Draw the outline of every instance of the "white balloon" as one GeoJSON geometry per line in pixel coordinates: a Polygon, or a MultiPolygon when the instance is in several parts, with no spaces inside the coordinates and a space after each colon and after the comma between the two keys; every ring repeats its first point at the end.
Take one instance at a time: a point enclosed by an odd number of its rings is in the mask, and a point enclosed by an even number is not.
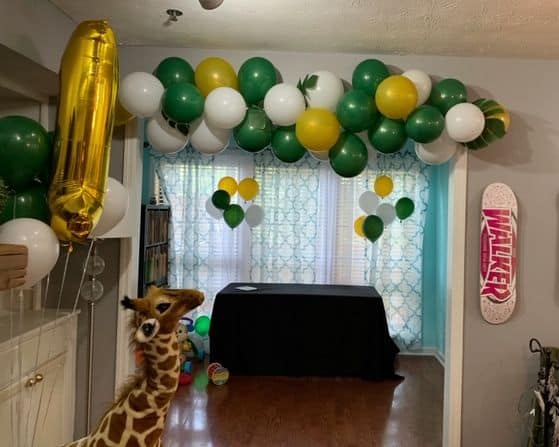
{"type": "Polygon", "coordinates": [[[213,203],[210,196],[210,198],[206,201],[205,207],[208,214],[213,218],[217,220],[221,219],[223,216],[223,210],[216,208],[213,203]]]}
{"type": "Polygon", "coordinates": [[[374,192],[370,191],[365,191],[360,195],[359,200],[359,206],[365,213],[369,215],[374,214],[378,206],[379,202],[379,198],[374,192]]]}
{"type": "Polygon", "coordinates": [[[314,88],[306,90],[307,99],[308,103],[308,107],[317,108],[324,108],[329,110],[335,112],[339,99],[344,95],[344,88],[343,83],[339,77],[328,71],[318,71],[311,74],[311,76],[317,76],[318,78],[314,88]]]}
{"type": "Polygon", "coordinates": [[[211,91],[206,98],[204,108],[204,114],[207,121],[212,127],[223,129],[231,129],[239,125],[244,119],[247,109],[245,101],[241,94],[237,91],[230,87],[220,87],[211,91]]]}
{"type": "Polygon", "coordinates": [[[293,85],[285,83],[281,83],[272,87],[266,94],[264,100],[264,111],[269,118],[275,125],[282,126],[294,125],[300,114],[304,112],[306,107],[305,98],[299,89],[293,85]]]}
{"type": "Polygon", "coordinates": [[[377,207],[376,214],[379,218],[380,217],[383,222],[385,227],[394,221],[396,214],[394,207],[389,203],[382,203],[377,207]]]}
{"type": "Polygon", "coordinates": [[[105,191],[105,195],[102,214],[99,221],[91,233],[90,237],[101,237],[117,225],[124,217],[128,209],[129,203],[129,197],[127,189],[118,181],[111,177],[108,177],[105,191]]]}
{"type": "Polygon", "coordinates": [[[253,204],[246,209],[245,214],[245,220],[250,227],[255,227],[261,224],[264,218],[264,211],[262,207],[258,205],[253,204]]]}
{"type": "Polygon", "coordinates": [[[231,131],[226,129],[220,129],[209,126],[205,119],[203,117],[196,120],[191,124],[190,131],[190,142],[193,148],[203,154],[210,155],[214,155],[220,153],[227,147],[230,137],[231,131]]]}
{"type": "Polygon", "coordinates": [[[132,114],[142,118],[152,117],[159,112],[160,108],[161,99],[165,90],[163,85],[156,77],[149,73],[143,72],[135,72],[129,74],[121,80],[118,93],[120,104],[128,111],[132,114]]]}
{"type": "Polygon", "coordinates": [[[483,131],[485,124],[485,118],[483,112],[476,105],[469,103],[460,103],[449,109],[445,117],[446,130],[450,138],[455,141],[462,143],[472,141],[479,137],[483,131]]]}
{"type": "Polygon", "coordinates": [[[428,74],[423,71],[415,69],[405,71],[402,75],[412,81],[416,87],[418,94],[418,99],[417,106],[424,104],[426,102],[430,95],[432,87],[432,82],[428,74]]]}
{"type": "Polygon", "coordinates": [[[146,131],[147,139],[153,148],[160,152],[167,153],[174,153],[184,148],[188,142],[188,137],[184,135],[176,129],[171,127],[160,114],[159,114],[154,117],[149,119],[147,124],[146,131]]]}
{"type": "Polygon", "coordinates": [[[329,161],[329,151],[322,151],[318,152],[307,150],[310,155],[317,160],[324,162],[329,161]]]}
{"type": "Polygon", "coordinates": [[[28,250],[28,262],[26,270],[25,282],[22,288],[30,288],[47,275],[54,267],[57,261],[59,254],[59,242],[51,227],[38,220],[29,218],[18,218],[8,221],[0,226],[0,243],[17,244],[26,246],[28,250]]]}
{"type": "Polygon", "coordinates": [[[415,148],[416,154],[420,160],[429,165],[437,165],[446,163],[455,155],[458,149],[458,143],[452,140],[445,131],[439,138],[431,143],[425,144],[415,143],[415,148]]]}

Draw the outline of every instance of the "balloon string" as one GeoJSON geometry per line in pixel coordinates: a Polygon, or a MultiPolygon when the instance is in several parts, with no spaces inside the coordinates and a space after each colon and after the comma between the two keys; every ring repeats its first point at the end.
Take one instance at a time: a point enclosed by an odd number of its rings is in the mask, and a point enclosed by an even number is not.
{"type": "MultiPolygon", "coordinates": [[[[17,419],[14,418],[14,406],[16,403],[16,399],[10,399],[10,429],[11,445],[18,445],[15,443],[16,437],[16,432],[14,424],[17,419]]],[[[14,330],[13,325],[13,303],[14,293],[13,288],[10,292],[9,321],[10,331],[10,341],[14,340],[13,339],[13,334],[14,330]]],[[[15,373],[15,369],[16,359],[13,359],[11,363],[10,374],[10,379],[9,390],[14,385],[15,373]]],[[[22,353],[18,352],[18,356],[22,353]]]]}
{"type": "Polygon", "coordinates": [[[91,253],[96,241],[96,238],[93,238],[90,242],[88,251],[84,264],[82,271],[82,273],[78,290],[74,301],[73,312],[77,311],[76,310],[80,295],[80,292],[83,285],[91,253]]]}

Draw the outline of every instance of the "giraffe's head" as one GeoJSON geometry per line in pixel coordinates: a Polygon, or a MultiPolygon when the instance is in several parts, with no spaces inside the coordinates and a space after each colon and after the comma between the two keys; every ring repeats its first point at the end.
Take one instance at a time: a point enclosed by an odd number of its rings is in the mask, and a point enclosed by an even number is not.
{"type": "Polygon", "coordinates": [[[158,334],[169,334],[174,332],[179,321],[183,315],[199,306],[204,300],[204,294],[198,290],[192,289],[164,289],[151,286],[148,290],[147,294],[144,298],[132,299],[125,297],[121,302],[123,306],[136,312],[136,340],[141,343],[147,342],[158,334]]]}

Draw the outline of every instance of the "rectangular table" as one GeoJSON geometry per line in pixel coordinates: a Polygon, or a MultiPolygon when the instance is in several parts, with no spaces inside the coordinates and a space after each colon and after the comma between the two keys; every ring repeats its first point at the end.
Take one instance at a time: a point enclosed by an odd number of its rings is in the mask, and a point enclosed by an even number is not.
{"type": "Polygon", "coordinates": [[[233,374],[242,375],[327,376],[352,376],[376,380],[394,378],[394,359],[399,350],[389,335],[382,298],[373,287],[358,286],[244,283],[231,283],[217,294],[214,305],[210,331],[210,360],[219,362],[233,374]],[[256,287],[255,291],[243,291],[236,288],[245,285],[256,287]]]}

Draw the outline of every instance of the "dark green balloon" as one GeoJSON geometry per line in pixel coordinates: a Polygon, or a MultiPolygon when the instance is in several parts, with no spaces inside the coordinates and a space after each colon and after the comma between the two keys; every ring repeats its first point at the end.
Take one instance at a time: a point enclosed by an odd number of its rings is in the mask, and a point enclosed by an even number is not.
{"type": "Polygon", "coordinates": [[[184,59],[177,57],[168,57],[160,62],[154,72],[154,74],[162,83],[165,88],[167,88],[176,83],[187,83],[194,84],[194,71],[189,63],[184,59]]]}
{"type": "Polygon", "coordinates": [[[370,142],[377,151],[388,154],[397,152],[403,148],[407,140],[407,136],[404,122],[394,120],[381,116],[380,116],[375,123],[373,127],[369,129],[368,136],[370,142]]]}
{"type": "Polygon", "coordinates": [[[365,218],[363,225],[363,231],[365,235],[370,241],[374,243],[382,234],[384,230],[384,226],[383,222],[381,218],[375,215],[370,215],[365,218]]]}
{"type": "Polygon", "coordinates": [[[233,130],[235,140],[240,148],[250,152],[259,152],[265,148],[270,144],[272,136],[272,126],[271,122],[263,110],[253,107],[248,109],[244,119],[240,125],[233,130]]]}
{"type": "Polygon", "coordinates": [[[47,161],[40,170],[36,176],[36,180],[48,187],[52,179],[52,172],[53,168],[52,164],[53,160],[52,161],[52,156],[54,152],[54,148],[55,132],[50,130],[47,134],[47,138],[49,150],[49,157],[47,161]]]}
{"type": "Polygon", "coordinates": [[[49,146],[47,133],[41,125],[33,120],[20,116],[8,116],[0,119],[0,175],[6,183],[17,191],[32,183],[49,159],[51,151],[49,146]]]}
{"type": "Polygon", "coordinates": [[[296,138],[295,125],[291,126],[285,127],[278,127],[273,131],[271,143],[272,150],[275,156],[280,160],[287,163],[293,163],[301,159],[305,155],[306,150],[296,138]]]}
{"type": "Polygon", "coordinates": [[[362,90],[373,97],[375,95],[378,85],[386,78],[390,75],[389,70],[383,62],[375,59],[367,59],[358,64],[354,70],[352,76],[352,87],[357,90],[362,90]]]}
{"type": "Polygon", "coordinates": [[[344,132],[329,152],[330,165],[337,174],[343,177],[349,178],[357,176],[364,170],[367,165],[368,159],[368,152],[366,146],[359,137],[352,133],[344,132]]]}
{"type": "Polygon", "coordinates": [[[9,195],[7,203],[0,215],[0,224],[16,218],[31,218],[43,221],[48,224],[50,221],[50,213],[47,198],[48,191],[47,186],[37,183],[35,183],[23,190],[9,195]]]}
{"type": "Polygon", "coordinates": [[[454,105],[468,101],[467,100],[467,91],[465,85],[458,80],[450,78],[442,80],[433,86],[428,101],[429,104],[437,108],[444,116],[454,105]]]}
{"type": "Polygon", "coordinates": [[[377,111],[373,97],[369,95],[362,90],[351,90],[344,94],[338,103],[336,110],[336,114],[339,121],[343,128],[351,132],[360,132],[367,129],[373,125],[377,115],[377,111]]]}
{"type": "Polygon", "coordinates": [[[250,105],[257,104],[263,100],[269,89],[277,83],[277,76],[276,69],[270,61],[261,57],[254,57],[245,61],[240,68],[238,74],[239,90],[246,102],[250,105]]]}
{"type": "Polygon", "coordinates": [[[414,203],[410,198],[405,197],[398,200],[395,206],[396,216],[401,220],[405,220],[413,214],[415,208],[414,203]]]}
{"type": "Polygon", "coordinates": [[[198,88],[194,85],[186,82],[172,84],[165,90],[162,100],[162,109],[166,116],[177,123],[189,123],[202,115],[204,110],[204,99],[198,88]]]}
{"type": "Polygon", "coordinates": [[[229,206],[230,202],[230,196],[226,191],[222,190],[218,190],[213,193],[212,198],[212,202],[213,204],[216,208],[224,210],[229,206]]]}
{"type": "Polygon", "coordinates": [[[425,144],[436,140],[442,133],[445,127],[445,119],[441,112],[435,107],[428,105],[422,105],[412,112],[409,116],[406,122],[406,132],[408,137],[417,142],[425,144]]]}
{"type": "Polygon", "coordinates": [[[226,208],[223,214],[224,219],[228,226],[233,229],[242,223],[244,216],[244,212],[241,206],[237,204],[233,204],[226,208]]]}

